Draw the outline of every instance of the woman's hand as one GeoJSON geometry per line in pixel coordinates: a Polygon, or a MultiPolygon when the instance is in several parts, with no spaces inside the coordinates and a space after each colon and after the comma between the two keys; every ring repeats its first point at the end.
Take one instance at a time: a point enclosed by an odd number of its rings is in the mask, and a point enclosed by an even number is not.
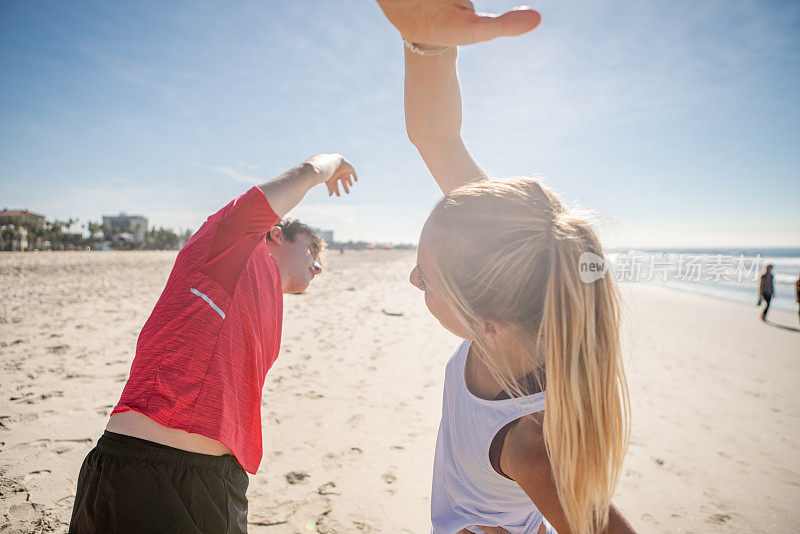
{"type": "Polygon", "coordinates": [[[325,183],[328,189],[329,196],[333,195],[340,196],[339,184],[341,184],[345,192],[349,195],[349,189],[357,179],[356,173],[351,163],[345,158],[339,154],[318,154],[308,159],[305,163],[312,166],[319,178],[319,183],[325,183]]]}
{"type": "Polygon", "coordinates": [[[526,7],[510,11],[500,16],[476,13],[470,0],[378,0],[379,5],[391,23],[397,28],[404,39],[419,44],[441,46],[451,46],[466,45],[489,40],[503,36],[516,36],[527,32],[535,28],[541,20],[539,13],[526,7]]]}

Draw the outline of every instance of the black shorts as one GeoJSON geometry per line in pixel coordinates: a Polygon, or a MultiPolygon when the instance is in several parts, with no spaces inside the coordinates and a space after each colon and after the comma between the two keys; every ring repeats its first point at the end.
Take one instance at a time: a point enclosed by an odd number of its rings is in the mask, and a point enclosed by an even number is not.
{"type": "Polygon", "coordinates": [[[246,532],[248,503],[245,495],[249,481],[247,474],[232,455],[214,456],[189,452],[132,437],[106,431],[84,461],[80,471],[69,532],[77,534],[96,533],[211,533],[230,534],[246,532]]]}

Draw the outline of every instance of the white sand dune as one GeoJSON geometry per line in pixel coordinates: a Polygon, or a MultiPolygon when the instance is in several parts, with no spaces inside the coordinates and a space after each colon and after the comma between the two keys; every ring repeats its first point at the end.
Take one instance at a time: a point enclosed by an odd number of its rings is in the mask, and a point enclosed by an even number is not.
{"type": "MultiPolygon", "coordinates": [[[[315,281],[307,295],[286,295],[283,345],[280,358],[267,377],[262,404],[264,456],[259,473],[250,481],[250,533],[330,532],[428,532],[430,477],[440,409],[444,365],[458,341],[427,314],[421,294],[406,282],[415,257],[411,251],[374,251],[331,255],[327,273],[315,281]]],[[[615,500],[640,532],[793,532],[800,526],[800,396],[800,337],[796,315],[775,310],[770,318],[786,328],[758,322],[756,308],[650,286],[624,286],[626,354],[633,407],[632,444],[615,500]]],[[[167,252],[0,254],[0,532],[64,532],[68,523],[80,464],[101,433],[127,377],[138,333],[164,286],[176,253],[167,252]]]]}

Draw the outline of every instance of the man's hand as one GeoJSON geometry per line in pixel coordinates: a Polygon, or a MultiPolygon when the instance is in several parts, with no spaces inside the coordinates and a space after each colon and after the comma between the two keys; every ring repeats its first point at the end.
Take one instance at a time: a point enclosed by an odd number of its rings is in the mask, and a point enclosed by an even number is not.
{"type": "Polygon", "coordinates": [[[468,0],[377,0],[385,15],[407,41],[425,45],[448,46],[466,45],[489,40],[503,36],[516,36],[534,29],[539,23],[541,18],[539,13],[526,7],[517,9],[498,16],[475,12],[472,2],[468,0]]]}
{"type": "Polygon", "coordinates": [[[354,181],[358,181],[356,173],[351,163],[345,158],[338,154],[318,154],[306,160],[305,164],[311,165],[319,178],[319,183],[325,183],[328,189],[329,196],[333,195],[340,196],[339,183],[346,193],[349,193],[354,181]]]}
{"type": "Polygon", "coordinates": [[[310,189],[324,182],[328,188],[329,196],[335,194],[340,197],[339,183],[348,194],[349,189],[357,179],[353,166],[342,156],[338,154],[318,154],[268,182],[259,186],[275,213],[282,218],[299,203],[310,189]]]}

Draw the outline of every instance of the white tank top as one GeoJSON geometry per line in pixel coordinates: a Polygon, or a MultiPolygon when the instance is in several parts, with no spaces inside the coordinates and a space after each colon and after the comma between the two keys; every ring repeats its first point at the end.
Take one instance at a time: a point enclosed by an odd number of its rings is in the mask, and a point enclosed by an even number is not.
{"type": "Polygon", "coordinates": [[[545,408],[544,392],[523,397],[495,401],[478,398],[468,391],[465,381],[465,368],[470,342],[465,340],[455,352],[446,366],[442,414],[435,452],[431,505],[432,530],[433,534],[454,534],[465,528],[473,532],[483,532],[474,525],[500,526],[512,534],[535,534],[543,520],[542,515],[524,491],[513,481],[498,474],[490,464],[489,449],[494,437],[506,424],[523,416],[541,411],[545,408]]]}

